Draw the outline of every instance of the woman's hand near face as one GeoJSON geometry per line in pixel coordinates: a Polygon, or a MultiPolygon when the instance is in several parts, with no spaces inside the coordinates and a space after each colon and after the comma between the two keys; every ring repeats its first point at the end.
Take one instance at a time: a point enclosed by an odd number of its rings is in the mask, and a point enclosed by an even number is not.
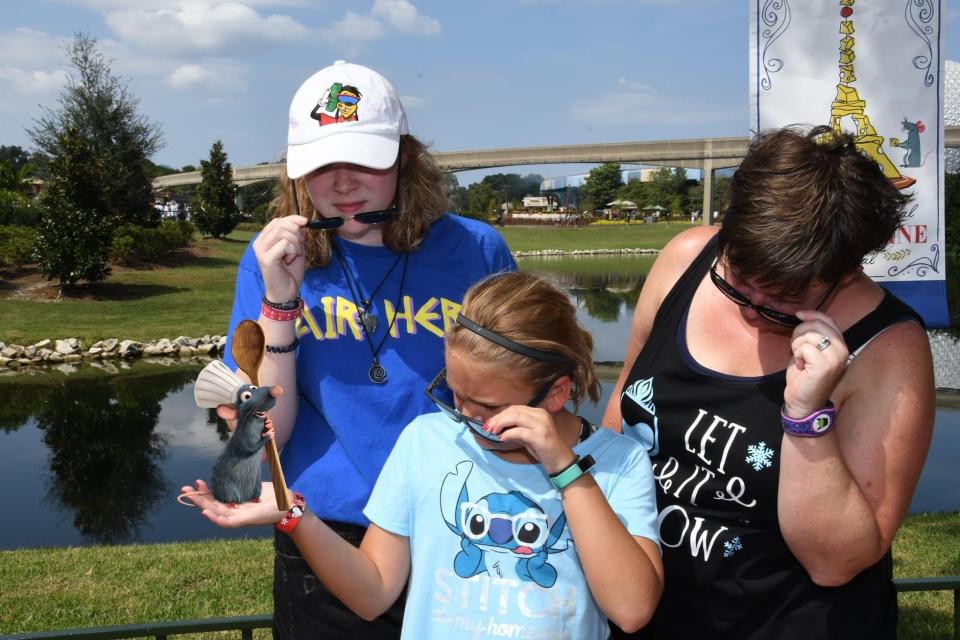
{"type": "Polygon", "coordinates": [[[485,427],[488,431],[497,435],[502,442],[522,444],[545,468],[549,474],[558,473],[570,465],[575,459],[575,455],[570,447],[560,435],[553,418],[549,412],[541,408],[513,405],[485,420],[485,427]]]}
{"type": "Polygon", "coordinates": [[[786,387],[784,393],[784,402],[788,415],[795,418],[802,418],[825,406],[844,371],[848,356],[848,351],[841,332],[831,317],[816,311],[801,311],[796,314],[804,322],[795,328],[791,341],[792,357],[786,371],[786,387]]]}
{"type": "Polygon", "coordinates": [[[296,215],[272,219],[264,228],[252,245],[264,280],[267,299],[276,302],[284,302],[294,299],[298,293],[305,273],[305,255],[304,246],[307,218],[296,215]]]}

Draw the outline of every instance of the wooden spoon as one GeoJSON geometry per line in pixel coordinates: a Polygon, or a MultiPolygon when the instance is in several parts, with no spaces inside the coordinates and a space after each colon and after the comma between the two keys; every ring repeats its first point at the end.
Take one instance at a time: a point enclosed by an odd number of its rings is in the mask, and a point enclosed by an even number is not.
{"type": "MultiPolygon", "coordinates": [[[[244,320],[239,323],[234,332],[231,347],[231,353],[238,366],[248,377],[253,385],[259,386],[259,369],[264,354],[265,338],[262,330],[259,324],[251,320],[244,320]]],[[[278,509],[286,512],[291,506],[275,440],[271,439],[266,444],[266,451],[278,509]]]]}

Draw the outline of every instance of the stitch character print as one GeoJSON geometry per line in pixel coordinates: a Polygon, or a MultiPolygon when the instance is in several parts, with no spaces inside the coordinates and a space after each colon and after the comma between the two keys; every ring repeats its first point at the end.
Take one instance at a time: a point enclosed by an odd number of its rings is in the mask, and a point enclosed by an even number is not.
{"type": "Polygon", "coordinates": [[[311,118],[318,120],[320,126],[351,121],[358,121],[358,106],[362,96],[361,92],[354,86],[335,82],[327,90],[311,112],[311,118]]]}
{"type": "MultiPolygon", "coordinates": [[[[457,465],[457,472],[445,475],[440,496],[457,494],[454,504],[442,510],[445,523],[452,532],[461,537],[460,551],[456,555],[453,562],[455,574],[465,579],[484,573],[497,578],[514,578],[548,588],[557,582],[557,570],[548,561],[550,554],[566,550],[566,545],[556,546],[566,523],[563,513],[550,527],[548,516],[541,507],[520,492],[492,493],[472,502],[465,483],[472,469],[472,463],[464,461],[457,465]]],[[[442,504],[448,502],[441,497],[442,504]]]]}

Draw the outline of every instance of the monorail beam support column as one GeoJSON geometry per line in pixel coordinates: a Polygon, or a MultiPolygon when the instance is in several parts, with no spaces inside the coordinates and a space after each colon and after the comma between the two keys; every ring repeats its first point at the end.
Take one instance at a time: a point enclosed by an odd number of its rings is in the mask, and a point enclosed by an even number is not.
{"type": "Polygon", "coordinates": [[[713,203],[714,175],[714,169],[712,159],[706,158],[703,161],[702,173],[703,189],[702,220],[704,225],[710,225],[714,222],[713,215],[714,210],[713,203]]]}

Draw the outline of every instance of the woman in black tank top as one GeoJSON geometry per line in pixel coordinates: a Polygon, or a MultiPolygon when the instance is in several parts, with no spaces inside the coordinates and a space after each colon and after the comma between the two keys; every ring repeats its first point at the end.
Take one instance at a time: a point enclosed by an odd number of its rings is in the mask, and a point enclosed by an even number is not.
{"type": "Polygon", "coordinates": [[[894,188],[873,162],[858,152],[852,138],[820,126],[805,134],[791,128],[758,135],[731,183],[730,201],[721,226],[685,230],[667,245],[651,271],[638,302],[624,367],[602,422],[645,444],[654,465],[666,586],[656,617],[636,638],[895,638],[897,597],[891,579],[890,545],[906,512],[929,446],[934,416],[934,382],[929,346],[920,316],[861,272],[863,257],[882,249],[901,223],[907,198],[894,188]]]}

